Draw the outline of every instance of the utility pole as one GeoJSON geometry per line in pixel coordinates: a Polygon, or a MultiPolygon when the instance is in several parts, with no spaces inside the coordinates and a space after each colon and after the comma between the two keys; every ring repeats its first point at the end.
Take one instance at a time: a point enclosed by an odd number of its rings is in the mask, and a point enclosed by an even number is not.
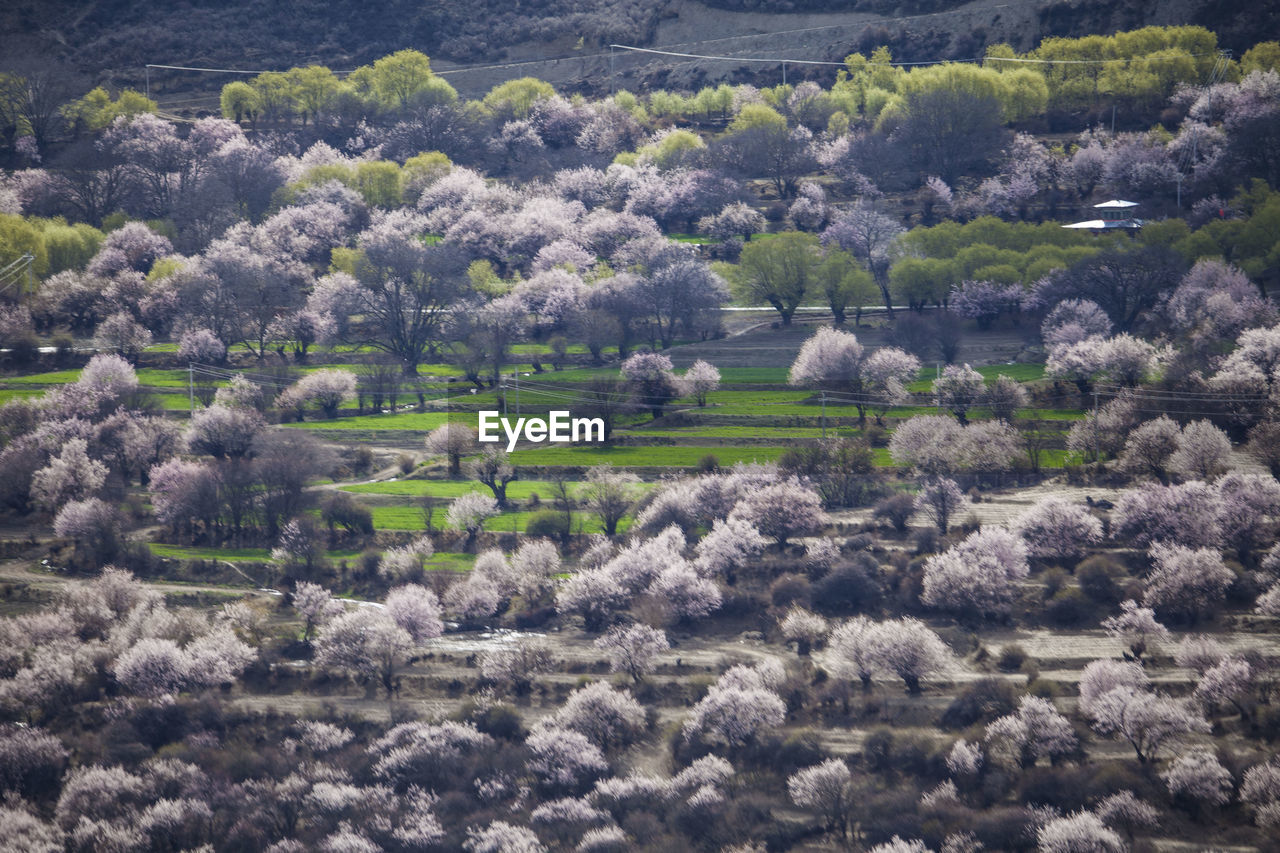
{"type": "Polygon", "coordinates": [[[194,365],[189,362],[188,372],[189,370],[189,399],[191,416],[194,416],[194,365]]]}
{"type": "Polygon", "coordinates": [[[824,440],[826,437],[826,394],[824,389],[821,393],[821,404],[822,410],[821,418],[822,436],[824,440]]]}
{"type": "Polygon", "coordinates": [[[614,45],[610,43],[609,50],[610,84],[610,90],[611,96],[616,93],[615,84],[615,54],[614,45]]]}
{"type": "Polygon", "coordinates": [[[515,412],[518,417],[520,414],[519,379],[519,372],[518,369],[514,372],[515,400],[515,412]]]}

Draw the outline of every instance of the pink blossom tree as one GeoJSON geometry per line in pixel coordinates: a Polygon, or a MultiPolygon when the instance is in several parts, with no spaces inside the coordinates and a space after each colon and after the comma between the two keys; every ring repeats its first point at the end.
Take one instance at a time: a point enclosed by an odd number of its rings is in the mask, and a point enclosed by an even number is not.
{"type": "Polygon", "coordinates": [[[911,694],[920,693],[920,680],[930,675],[945,671],[952,666],[953,658],[950,651],[940,638],[921,621],[910,617],[885,621],[878,626],[874,654],[877,666],[884,671],[892,673],[902,679],[911,694]]]}
{"type": "Polygon", "coordinates": [[[1087,850],[1096,853],[1123,853],[1128,848],[1117,833],[1106,826],[1096,814],[1085,810],[1049,820],[1036,830],[1037,850],[1041,853],[1076,853],[1087,850]]]}
{"type": "Polygon", "coordinates": [[[323,625],[343,611],[343,605],[333,598],[328,590],[318,584],[306,581],[299,581],[295,586],[292,596],[292,603],[295,610],[304,621],[304,642],[309,642],[316,627],[323,625]]]}
{"type": "Polygon", "coordinates": [[[484,828],[472,827],[467,830],[467,839],[462,846],[470,853],[546,853],[546,848],[532,830],[502,821],[494,821],[484,828]]]}
{"type": "Polygon", "coordinates": [[[1168,483],[1171,460],[1181,445],[1181,432],[1176,423],[1163,414],[1157,418],[1141,424],[1130,434],[1120,458],[1121,467],[1137,475],[1154,477],[1162,483],[1168,483]]]}
{"type": "Polygon", "coordinates": [[[308,374],[281,393],[277,400],[277,406],[301,409],[312,402],[320,408],[325,418],[331,419],[336,417],[341,404],[355,399],[357,380],[355,375],[349,371],[336,369],[322,369],[308,374]]]}
{"type": "Polygon", "coordinates": [[[1249,696],[1255,684],[1255,673],[1249,662],[1239,655],[1225,656],[1202,674],[1195,691],[1195,696],[1211,710],[1221,705],[1232,704],[1240,714],[1242,720],[1247,720],[1251,714],[1247,704],[1249,696]]]}
{"type": "Polygon", "coordinates": [[[896,465],[909,466],[922,475],[947,475],[960,469],[959,448],[963,441],[963,429],[954,419],[940,415],[922,415],[909,418],[894,430],[889,443],[889,453],[896,465]]]}
{"type": "Polygon", "coordinates": [[[444,627],[441,617],[441,606],[436,594],[426,587],[415,584],[408,584],[394,588],[389,592],[385,601],[385,611],[397,626],[405,631],[416,645],[421,645],[427,640],[440,636],[444,627]]]}
{"type": "Polygon", "coordinates": [[[1235,549],[1242,560],[1253,550],[1272,540],[1274,529],[1273,519],[1280,516],[1280,483],[1270,474],[1237,469],[1230,471],[1217,480],[1215,486],[1221,508],[1220,520],[1225,545],[1235,549]]]}
{"type": "Polygon", "coordinates": [[[455,528],[464,531],[467,535],[467,545],[470,545],[488,520],[498,514],[498,503],[495,498],[478,492],[468,492],[454,499],[446,512],[446,523],[455,528]]]}
{"type": "Polygon", "coordinates": [[[1198,480],[1179,485],[1165,486],[1156,484],[1144,485],[1125,492],[1116,503],[1112,519],[1112,537],[1131,540],[1135,546],[1144,547],[1157,543],[1175,543],[1192,548],[1219,548],[1222,543],[1222,506],[1218,494],[1210,487],[1198,480]]]}
{"type": "Polygon", "coordinates": [[[653,670],[660,654],[670,648],[665,632],[640,623],[616,627],[594,641],[594,646],[604,652],[610,661],[610,669],[614,672],[624,672],[631,676],[635,683],[641,682],[644,676],[653,670]]]}
{"type": "Polygon", "coordinates": [[[94,339],[94,345],[101,350],[107,350],[135,362],[138,357],[152,342],[152,335],[150,331],[135,320],[132,315],[126,312],[118,312],[107,317],[98,325],[94,339]]]}
{"type": "Polygon", "coordinates": [[[872,406],[877,422],[883,424],[882,418],[892,406],[903,404],[911,398],[906,388],[916,377],[920,368],[920,362],[918,358],[897,347],[881,347],[872,352],[865,362],[865,391],[875,398],[872,406]]]}
{"type": "Polygon", "coordinates": [[[186,434],[186,441],[192,453],[211,455],[218,459],[239,459],[248,455],[252,449],[254,440],[266,425],[262,418],[256,411],[241,408],[230,408],[216,404],[196,413],[186,434]]]}
{"type": "Polygon", "coordinates": [[[1233,788],[1233,782],[1230,772],[1222,766],[1214,753],[1201,749],[1179,755],[1166,770],[1160,774],[1165,781],[1171,796],[1191,801],[1198,807],[1210,805],[1221,806],[1230,799],[1233,788]]]}
{"type": "Polygon", "coordinates": [[[1252,808],[1256,825],[1266,828],[1280,826],[1280,765],[1273,761],[1258,764],[1245,771],[1240,791],[1241,801],[1252,808]]]}
{"type": "Polygon", "coordinates": [[[1059,497],[1051,495],[1040,500],[1013,522],[1013,529],[1026,541],[1029,554],[1035,557],[1059,560],[1076,560],[1085,554],[1089,548],[1100,543],[1103,537],[1102,523],[1082,506],[1070,503],[1059,497]]]}
{"type": "Polygon", "coordinates": [[[645,726],[645,710],[627,689],[620,690],[603,681],[596,681],[579,688],[571,693],[564,703],[550,718],[555,726],[581,733],[593,744],[603,750],[608,751],[628,746],[641,734],[645,726]]]}
{"type": "Polygon", "coordinates": [[[54,520],[54,532],[60,537],[72,539],[91,561],[100,564],[113,558],[119,549],[124,535],[124,522],[120,512],[110,505],[96,498],[89,498],[83,501],[73,501],[66,504],[60,509],[54,520]]]}
{"type": "Polygon", "coordinates": [[[427,452],[447,456],[450,478],[457,479],[461,473],[462,458],[468,454],[473,452],[477,445],[477,435],[474,429],[462,423],[450,422],[438,427],[427,435],[425,442],[427,452]]]}
{"type": "Polygon", "coordinates": [[[1017,592],[1017,586],[1029,573],[1026,544],[1014,534],[1001,528],[983,528],[946,552],[930,557],[925,564],[921,601],[927,606],[968,615],[1007,613],[1017,592]]]}
{"type": "Polygon", "coordinates": [[[670,358],[662,354],[641,352],[629,357],[621,366],[622,375],[631,384],[637,405],[648,409],[655,420],[661,416],[665,405],[679,395],[678,381],[675,376],[670,358]]]}
{"type": "Polygon", "coordinates": [[[576,731],[545,726],[534,730],[526,739],[526,747],[531,755],[527,765],[543,784],[554,790],[575,790],[593,782],[608,769],[608,765],[600,749],[583,735],[576,731]]]}
{"type": "Polygon", "coordinates": [[[942,375],[933,382],[933,391],[939,407],[949,409],[963,427],[967,422],[967,412],[980,400],[985,390],[985,381],[980,373],[966,365],[948,365],[943,371],[942,375]]]}
{"type": "Polygon", "coordinates": [[[788,795],[797,806],[818,812],[822,816],[826,830],[839,830],[842,838],[847,837],[847,826],[853,803],[852,774],[843,760],[833,758],[819,764],[804,768],[791,775],[787,781],[788,795]]]}
{"type": "Polygon", "coordinates": [[[434,553],[434,545],[429,537],[422,536],[407,544],[388,548],[384,551],[378,565],[378,575],[393,582],[421,579],[426,562],[434,553]]]}
{"type": "Polygon", "coordinates": [[[378,609],[361,607],[344,613],[331,620],[324,626],[316,643],[315,661],[318,666],[342,671],[360,679],[373,674],[389,698],[396,690],[396,674],[405,662],[414,644],[413,638],[386,613],[378,609]]]}
{"type": "Polygon", "coordinates": [[[1085,711],[1091,718],[1094,729],[1101,734],[1112,736],[1130,743],[1140,763],[1146,764],[1156,760],[1161,751],[1187,734],[1194,732],[1208,732],[1209,724],[1184,701],[1176,700],[1162,694],[1138,690],[1121,685],[1090,699],[1085,711]]]}
{"type": "Polygon", "coordinates": [[[1055,761],[1074,752],[1078,746],[1078,740],[1070,723],[1048,700],[1038,697],[1024,696],[1014,714],[1001,717],[989,724],[986,730],[987,754],[993,762],[1016,768],[1031,767],[1039,758],[1047,757],[1055,761]]]}
{"type": "Polygon", "coordinates": [[[496,585],[488,578],[472,575],[461,581],[455,582],[446,590],[443,599],[445,610],[460,621],[474,627],[480,626],[498,611],[503,601],[500,591],[496,585]]]}
{"type": "Polygon", "coordinates": [[[793,386],[811,388],[848,397],[859,413],[859,425],[865,424],[866,397],[865,361],[868,353],[853,333],[828,327],[820,327],[802,346],[788,373],[788,383],[793,386]]]}
{"type": "Polygon", "coordinates": [[[799,606],[793,606],[779,621],[779,630],[785,640],[797,643],[797,654],[803,657],[808,655],[814,645],[821,642],[827,635],[830,629],[826,619],[799,606]]]}
{"type": "Polygon", "coordinates": [[[1193,549],[1178,545],[1154,544],[1149,551],[1154,565],[1148,577],[1144,603],[1159,610],[1194,621],[1201,616],[1210,612],[1222,601],[1235,576],[1225,565],[1219,552],[1208,548],[1193,549]]]}
{"type": "Polygon", "coordinates": [[[1124,642],[1129,648],[1135,659],[1140,661],[1145,652],[1154,648],[1155,643],[1168,641],[1170,637],[1168,629],[1157,620],[1152,609],[1139,606],[1135,600],[1125,600],[1121,606],[1121,613],[1103,620],[1100,626],[1111,636],[1124,642]]]}
{"type": "Polygon", "coordinates": [[[1231,455],[1231,443],[1225,432],[1206,420],[1198,420],[1186,424],[1179,435],[1176,448],[1168,459],[1168,467],[1188,479],[1213,481],[1228,469],[1231,455]]]}
{"type": "Polygon", "coordinates": [[[719,387],[721,378],[719,370],[704,360],[697,360],[688,368],[680,379],[682,389],[684,396],[692,396],[699,407],[705,407],[707,395],[719,387]]]}
{"type": "Polygon", "coordinates": [[[32,478],[30,493],[33,501],[39,506],[51,512],[55,512],[71,501],[82,501],[94,495],[104,484],[108,470],[107,465],[86,455],[88,444],[84,439],[72,438],[64,444],[59,455],[50,460],[48,465],[36,471],[32,478]]]}
{"type": "Polygon", "coordinates": [[[732,748],[741,747],[752,742],[763,732],[781,725],[786,717],[786,704],[772,691],[762,687],[722,687],[715,684],[695,706],[682,728],[686,741],[700,738],[715,743],[723,743],[732,748]]]}
{"type": "Polygon", "coordinates": [[[556,595],[556,608],[559,613],[578,616],[583,619],[586,629],[593,632],[602,630],[617,613],[630,599],[630,595],[613,572],[600,569],[589,570],[575,572],[560,585],[556,595]]]}
{"type": "Polygon", "coordinates": [[[754,526],[761,535],[771,537],[782,547],[790,538],[811,533],[820,527],[825,521],[820,497],[812,490],[796,481],[788,481],[766,486],[744,497],[735,506],[729,518],[744,521],[754,526]]]}
{"type": "Polygon", "coordinates": [[[1096,303],[1089,300],[1077,299],[1068,299],[1060,302],[1051,309],[1041,325],[1041,335],[1047,347],[1051,349],[1062,346],[1070,346],[1092,338],[1099,339],[1105,338],[1111,333],[1112,323],[1105,311],[1096,303]]]}

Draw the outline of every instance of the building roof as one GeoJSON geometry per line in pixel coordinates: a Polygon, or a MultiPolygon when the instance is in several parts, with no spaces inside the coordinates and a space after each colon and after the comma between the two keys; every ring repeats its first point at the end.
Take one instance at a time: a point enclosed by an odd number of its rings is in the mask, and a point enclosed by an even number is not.
{"type": "Polygon", "coordinates": [[[1138,206],[1138,203],[1124,200],[1119,200],[1113,199],[1094,205],[1094,209],[1125,209],[1138,206]]]}
{"type": "Polygon", "coordinates": [[[1143,220],[1135,219],[1105,220],[1097,219],[1062,225],[1063,228],[1073,229],[1096,230],[1138,229],[1143,226],[1143,220]]]}

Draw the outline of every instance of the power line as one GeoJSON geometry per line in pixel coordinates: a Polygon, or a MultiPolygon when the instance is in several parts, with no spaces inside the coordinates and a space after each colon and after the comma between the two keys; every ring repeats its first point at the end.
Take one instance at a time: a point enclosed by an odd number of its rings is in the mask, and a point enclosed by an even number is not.
{"type": "Polygon", "coordinates": [[[677,52],[618,44],[610,44],[608,47],[635,52],[693,59],[777,64],[782,62],[794,64],[815,65],[845,67],[845,63],[821,60],[808,60],[773,58],[744,57],[705,55],[677,52]]]}

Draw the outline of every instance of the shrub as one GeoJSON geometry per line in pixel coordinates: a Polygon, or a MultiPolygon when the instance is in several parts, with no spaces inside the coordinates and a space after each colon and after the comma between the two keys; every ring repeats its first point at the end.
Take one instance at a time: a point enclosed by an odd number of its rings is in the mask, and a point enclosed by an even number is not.
{"type": "Polygon", "coordinates": [[[570,527],[569,518],[562,512],[554,510],[539,510],[531,515],[526,524],[526,535],[530,537],[540,537],[565,539],[570,533],[570,527]]]}
{"type": "Polygon", "coordinates": [[[887,520],[897,532],[906,532],[910,519],[915,511],[915,500],[913,496],[905,493],[900,493],[889,496],[877,503],[874,510],[873,517],[878,520],[882,519],[887,520]]]}
{"type": "Polygon", "coordinates": [[[1078,625],[1086,621],[1094,610],[1094,606],[1078,589],[1070,588],[1061,590],[1046,604],[1044,612],[1047,620],[1060,627],[1069,627],[1078,625]]]}
{"type": "Polygon", "coordinates": [[[879,579],[879,567],[874,558],[866,554],[857,554],[851,563],[836,567],[814,585],[813,594],[818,609],[828,614],[845,614],[872,610],[879,604],[882,594],[879,579]]]}
{"type": "Polygon", "coordinates": [[[1114,578],[1116,574],[1123,573],[1123,568],[1109,558],[1097,555],[1086,560],[1077,568],[1076,575],[1080,588],[1084,595],[1094,602],[1101,605],[1110,605],[1118,603],[1121,599],[1122,593],[1114,578]]]}
{"type": "Polygon", "coordinates": [[[963,729],[978,723],[989,722],[1012,713],[1018,704],[1014,688],[1009,682],[995,678],[984,678],[971,684],[963,689],[944,711],[939,721],[939,726],[948,729],[963,729]]]}
{"type": "Polygon", "coordinates": [[[1021,669],[1024,664],[1028,659],[1028,654],[1022,647],[1016,644],[1009,644],[1004,647],[997,659],[996,666],[1001,672],[1010,673],[1016,672],[1021,669]]]}

